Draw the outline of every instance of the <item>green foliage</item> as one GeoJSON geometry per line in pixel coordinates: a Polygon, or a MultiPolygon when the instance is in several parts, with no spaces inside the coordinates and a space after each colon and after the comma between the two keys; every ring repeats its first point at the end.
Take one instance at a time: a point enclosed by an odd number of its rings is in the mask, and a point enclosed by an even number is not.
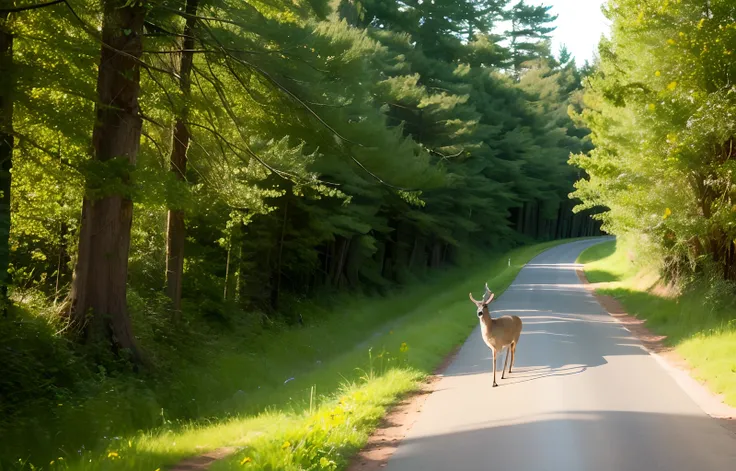
{"type": "MultiPolygon", "coordinates": [[[[142,37],[126,26],[113,34],[143,43],[138,110],[123,110],[143,121],[138,150],[136,158],[93,160],[92,138],[98,100],[100,36],[107,0],[73,0],[12,14],[1,26],[15,37],[11,70],[0,70],[0,79],[13,85],[13,157],[9,259],[14,307],[0,325],[15,371],[3,388],[34,393],[2,403],[2,412],[17,422],[17,437],[2,452],[36,443],[39,450],[98,446],[103,437],[161,425],[165,417],[189,418],[220,417],[240,408],[232,396],[238,388],[254,395],[249,413],[272,402],[272,388],[290,368],[309,369],[316,360],[303,337],[324,346],[319,355],[337,356],[362,339],[361,334],[413,307],[400,303],[350,319],[356,332],[337,335],[339,321],[315,334],[312,330],[334,295],[388,294],[461,263],[478,250],[498,252],[530,242],[598,234],[588,212],[574,215],[566,198],[578,173],[567,166],[568,154],[590,150],[589,130],[572,122],[567,109],[580,111],[581,72],[568,59],[554,60],[546,43],[551,20],[547,10],[505,0],[412,2],[377,1],[269,1],[200,0],[194,13],[183,0],[146,2],[142,37]],[[134,202],[129,254],[125,227],[120,232],[120,246],[97,264],[127,259],[129,313],[117,313],[123,326],[130,317],[133,333],[149,360],[151,371],[139,371],[119,357],[79,344],[66,318],[61,316],[77,259],[83,195],[90,201],[112,196],[130,197],[134,202]],[[168,210],[185,213],[182,313],[174,313],[166,296],[168,210]],[[171,168],[175,121],[183,125],[190,136],[183,180],[171,168]],[[181,71],[185,54],[192,54],[191,74],[183,78],[181,71]],[[497,26],[512,18],[513,31],[497,35],[497,26]],[[191,31],[192,49],[182,50],[184,31],[191,31]],[[40,424],[37,410],[51,410],[48,423],[40,424]],[[46,359],[58,357],[65,365],[44,364],[46,359]],[[273,362],[264,368],[261,354],[273,362]]],[[[128,218],[112,212],[87,221],[92,240],[99,228],[128,218]]],[[[11,422],[1,423],[0,434],[7,436],[11,422]]],[[[107,280],[94,280],[104,292],[107,280]]]]}
{"type": "MultiPolygon", "coordinates": [[[[0,465],[16,466],[18,457],[37,466],[64,457],[57,469],[162,469],[184,457],[226,445],[245,445],[262,435],[257,447],[277,459],[285,459],[281,446],[287,439],[296,445],[306,439],[325,440],[339,433],[315,436],[304,432],[302,419],[321,420],[326,409],[334,406],[333,400],[361,385],[368,403],[382,396],[380,410],[364,403],[354,405],[356,415],[370,414],[370,420],[359,425],[359,440],[340,450],[341,457],[365,440],[386,407],[402,393],[417,386],[416,380],[436,367],[450,350],[463,342],[478,320],[468,307],[467,292],[480,290],[485,282],[500,295],[529,259],[560,242],[550,242],[518,249],[501,255],[478,254],[486,263],[460,266],[380,299],[345,295],[331,298],[329,307],[311,302],[299,303],[306,322],[304,328],[289,328],[282,325],[263,326],[240,312],[231,312],[227,329],[195,319],[184,329],[172,329],[163,299],[144,298],[132,290],[130,306],[139,339],[158,367],[153,374],[132,376],[113,363],[92,367],[84,360],[84,350],[69,351],[55,333],[57,320],[29,312],[22,315],[23,323],[0,320],[4,334],[0,339],[0,358],[7,374],[0,380],[0,392],[24,390],[22,415],[3,415],[2,431],[10,430],[0,443],[0,465]],[[44,414],[29,414],[28,409],[44,410],[44,414]],[[110,452],[118,453],[118,459],[110,460],[110,452]],[[514,264],[507,266],[509,256],[514,264]]],[[[4,412],[14,409],[3,402],[4,412]]]]}
{"type": "Polygon", "coordinates": [[[620,235],[633,234],[639,237],[643,245],[657,248],[669,275],[678,277],[709,270],[708,266],[713,263],[721,278],[732,280],[736,277],[733,258],[736,221],[732,153],[736,128],[732,116],[736,99],[731,80],[736,62],[729,58],[736,47],[736,30],[733,23],[736,6],[730,1],[699,2],[684,0],[676,2],[618,2],[606,11],[613,24],[612,39],[601,44],[599,69],[589,78],[585,98],[586,108],[579,117],[591,131],[595,149],[588,155],[577,155],[570,161],[585,171],[590,178],[578,181],[574,195],[583,200],[578,209],[601,207],[607,209],[601,216],[606,231],[620,235]]]}

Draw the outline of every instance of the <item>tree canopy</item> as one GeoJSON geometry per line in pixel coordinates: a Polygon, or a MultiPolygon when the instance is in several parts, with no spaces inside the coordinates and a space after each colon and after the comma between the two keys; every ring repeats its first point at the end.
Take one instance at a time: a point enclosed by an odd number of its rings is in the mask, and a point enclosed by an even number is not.
{"type": "Polygon", "coordinates": [[[736,213],[732,156],[736,126],[733,114],[736,97],[733,81],[736,64],[732,57],[736,46],[736,4],[717,0],[701,2],[683,0],[675,2],[646,2],[620,1],[610,5],[606,12],[613,25],[612,36],[600,45],[600,63],[586,85],[585,99],[586,109],[578,118],[591,130],[595,149],[588,155],[576,155],[571,161],[590,176],[577,182],[575,195],[583,202],[578,209],[598,207],[606,209],[599,216],[608,232],[632,235],[664,257],[666,270],[670,275],[687,274],[714,266],[721,279],[736,279],[734,251],[736,213]]]}

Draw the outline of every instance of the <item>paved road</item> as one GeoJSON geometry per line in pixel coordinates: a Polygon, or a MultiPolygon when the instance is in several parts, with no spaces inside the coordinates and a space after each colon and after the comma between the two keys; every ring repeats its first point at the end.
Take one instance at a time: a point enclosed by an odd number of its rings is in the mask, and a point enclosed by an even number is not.
{"type": "MultiPolygon", "coordinates": [[[[563,245],[539,255],[522,270],[511,287],[491,306],[492,315],[517,314],[525,322],[517,352],[517,366],[513,374],[492,389],[490,350],[484,345],[476,328],[426,403],[419,418],[388,463],[388,471],[475,470],[534,471],[736,471],[736,437],[702,411],[631,334],[613,320],[580,284],[573,265],[579,252],[597,241],[582,241],[563,245]]],[[[468,301],[467,316],[475,316],[475,307],[468,301]]],[[[481,285],[474,292],[477,299],[483,294],[481,285]]]]}

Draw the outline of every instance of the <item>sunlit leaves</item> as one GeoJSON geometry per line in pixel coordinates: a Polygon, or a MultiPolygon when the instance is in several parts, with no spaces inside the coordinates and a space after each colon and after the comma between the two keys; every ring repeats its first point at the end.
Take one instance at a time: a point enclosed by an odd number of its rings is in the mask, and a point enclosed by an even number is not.
{"type": "Polygon", "coordinates": [[[733,97],[731,78],[736,71],[736,65],[726,57],[736,43],[736,37],[728,28],[736,11],[736,5],[727,1],[709,1],[707,12],[701,2],[683,0],[656,8],[656,2],[646,4],[625,0],[610,9],[615,35],[599,65],[599,74],[591,80],[587,93],[591,98],[600,97],[595,108],[584,114],[586,121],[593,131],[596,148],[589,157],[579,157],[572,162],[588,171],[590,179],[578,183],[575,194],[585,201],[585,206],[598,204],[609,208],[605,226],[619,234],[630,232],[650,237],[671,253],[680,253],[695,238],[701,238],[703,246],[714,247],[721,242],[709,241],[716,234],[736,235],[733,229],[732,200],[734,179],[728,155],[736,132],[733,116],[736,103],[733,97]],[[635,82],[647,85],[641,93],[629,87],[635,82]],[[619,97],[608,91],[617,90],[619,97]]]}

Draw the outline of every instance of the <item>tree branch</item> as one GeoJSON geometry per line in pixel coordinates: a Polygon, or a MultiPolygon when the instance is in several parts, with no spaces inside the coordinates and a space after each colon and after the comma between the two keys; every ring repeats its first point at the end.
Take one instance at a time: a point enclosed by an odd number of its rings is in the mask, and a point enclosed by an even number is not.
{"type": "Polygon", "coordinates": [[[178,79],[180,78],[176,73],[155,67],[150,65],[138,58],[124,51],[119,50],[107,44],[98,36],[97,32],[86,23],[73,8],[67,0],[62,0],[72,14],[82,26],[85,32],[101,44],[102,47],[109,49],[134,61],[145,69],[158,71],[167,75],[171,75],[178,79]]]}
{"type": "Polygon", "coordinates": [[[0,8],[0,13],[13,13],[26,11],[48,7],[61,3],[66,3],[66,0],[53,0],[48,2],[24,6],[20,6],[11,8],[0,8]]]}

